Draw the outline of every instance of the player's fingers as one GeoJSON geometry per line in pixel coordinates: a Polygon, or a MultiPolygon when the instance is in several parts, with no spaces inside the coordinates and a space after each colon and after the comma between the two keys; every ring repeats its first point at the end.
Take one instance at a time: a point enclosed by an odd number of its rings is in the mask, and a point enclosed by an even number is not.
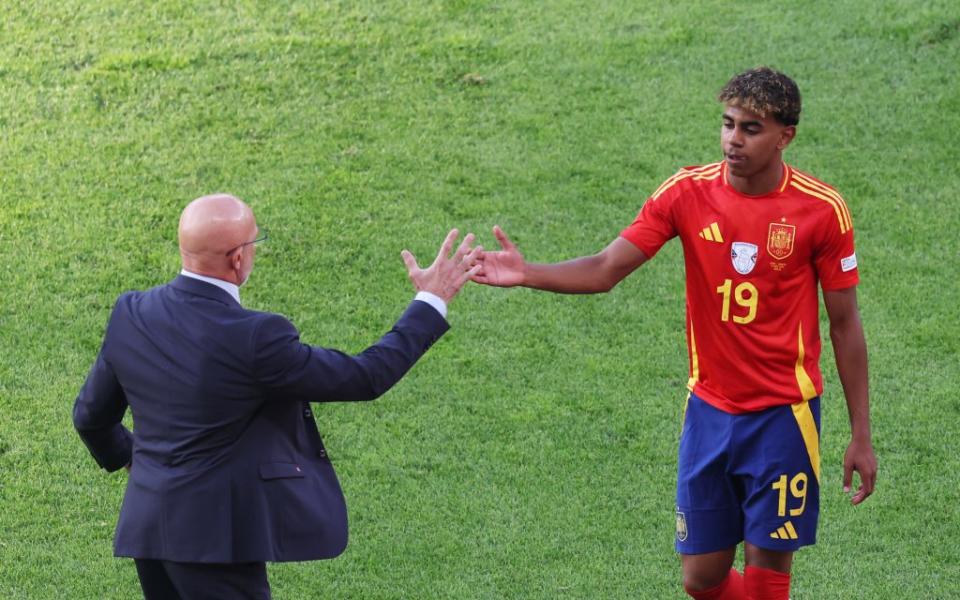
{"type": "Polygon", "coordinates": [[[516,247],[501,228],[497,225],[493,227],[493,232],[495,237],[503,249],[507,251],[511,251],[516,249],[516,247]]]}
{"type": "Polygon", "coordinates": [[[851,504],[857,505],[863,502],[870,494],[865,490],[863,486],[861,486],[854,495],[851,500],[851,504]]]}
{"type": "Polygon", "coordinates": [[[418,264],[413,254],[405,249],[401,251],[401,256],[404,262],[410,276],[413,276],[416,271],[419,270],[418,264]]]}
{"type": "Polygon", "coordinates": [[[861,478],[862,484],[867,496],[871,495],[874,491],[876,482],[876,469],[874,466],[869,472],[865,473],[861,472],[861,478]]]}
{"type": "Polygon", "coordinates": [[[852,480],[853,469],[851,465],[844,463],[843,468],[843,491],[846,493],[850,492],[852,480]]]}
{"type": "Polygon", "coordinates": [[[435,263],[448,256],[459,233],[457,229],[453,227],[447,235],[439,250],[438,254],[434,262],[435,263]]]}

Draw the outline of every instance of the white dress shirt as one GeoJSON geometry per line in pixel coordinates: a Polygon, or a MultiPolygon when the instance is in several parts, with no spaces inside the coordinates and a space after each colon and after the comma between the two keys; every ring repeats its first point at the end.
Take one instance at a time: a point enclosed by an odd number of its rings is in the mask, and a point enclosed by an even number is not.
{"type": "Polygon", "coordinates": [[[219,279],[201,275],[182,269],[180,273],[185,276],[206,282],[216,286],[222,289],[228,293],[240,304],[239,288],[236,284],[219,279]]]}
{"type": "MultiPolygon", "coordinates": [[[[182,269],[181,275],[203,281],[219,287],[228,293],[240,304],[239,288],[236,284],[222,280],[201,275],[182,269]]],[[[443,318],[446,318],[447,312],[447,306],[445,301],[431,292],[421,291],[415,295],[415,300],[424,302],[428,304],[438,311],[443,318]]]]}

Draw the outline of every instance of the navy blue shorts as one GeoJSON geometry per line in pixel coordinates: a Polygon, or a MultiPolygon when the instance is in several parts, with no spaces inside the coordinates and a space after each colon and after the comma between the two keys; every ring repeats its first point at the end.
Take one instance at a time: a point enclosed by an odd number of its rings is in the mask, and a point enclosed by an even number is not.
{"type": "Polygon", "coordinates": [[[819,456],[820,398],[745,414],[732,414],[719,410],[691,393],[688,400],[680,443],[676,506],[677,551],[682,554],[699,554],[730,548],[745,540],[758,547],[781,551],[792,551],[815,542],[819,508],[819,456]]]}

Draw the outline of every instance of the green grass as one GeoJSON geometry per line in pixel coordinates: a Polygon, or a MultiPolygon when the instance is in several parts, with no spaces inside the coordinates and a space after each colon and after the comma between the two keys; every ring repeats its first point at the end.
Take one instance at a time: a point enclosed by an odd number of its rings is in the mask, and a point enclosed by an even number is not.
{"type": "MultiPolygon", "coordinates": [[[[110,308],[118,292],[165,283],[177,270],[175,230],[179,212],[192,197],[219,190],[246,198],[272,234],[242,295],[246,305],[289,315],[309,342],[358,352],[387,329],[412,296],[398,252],[405,247],[427,260],[450,226],[476,231],[490,246],[489,226],[499,222],[533,261],[551,261],[597,251],[631,221],[647,194],[680,166],[717,161],[719,121],[714,95],[731,74],[760,63],[779,67],[797,78],[806,101],[800,131],[787,160],[840,188],[854,213],[862,278],[859,294],[870,349],[874,436],[880,467],[877,495],[852,509],[840,491],[841,461],[849,429],[829,347],[825,351],[822,513],[818,544],[797,557],[792,598],[957,598],[960,503],[960,328],[958,321],[960,65],[960,10],[950,1],[776,2],[461,2],[37,2],[0,9],[0,598],[132,598],[139,593],[133,564],[111,557],[111,539],[125,476],[99,471],[71,427],[71,404],[96,353],[110,308]]],[[[351,514],[351,545],[338,560],[270,567],[276,598],[680,598],[679,562],[673,551],[673,491],[685,366],[682,257],[675,242],[610,294],[585,298],[470,286],[450,307],[453,329],[395,389],[375,404],[318,406],[319,425],[341,477],[351,514]]]]}

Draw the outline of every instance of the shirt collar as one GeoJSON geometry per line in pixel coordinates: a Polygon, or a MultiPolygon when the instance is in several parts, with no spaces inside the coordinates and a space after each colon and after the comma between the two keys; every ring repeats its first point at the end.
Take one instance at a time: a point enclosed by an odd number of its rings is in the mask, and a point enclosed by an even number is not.
{"type": "Polygon", "coordinates": [[[180,273],[184,276],[206,282],[216,286],[222,289],[228,293],[240,304],[239,288],[236,284],[222,280],[201,275],[182,269],[180,273]]]}

